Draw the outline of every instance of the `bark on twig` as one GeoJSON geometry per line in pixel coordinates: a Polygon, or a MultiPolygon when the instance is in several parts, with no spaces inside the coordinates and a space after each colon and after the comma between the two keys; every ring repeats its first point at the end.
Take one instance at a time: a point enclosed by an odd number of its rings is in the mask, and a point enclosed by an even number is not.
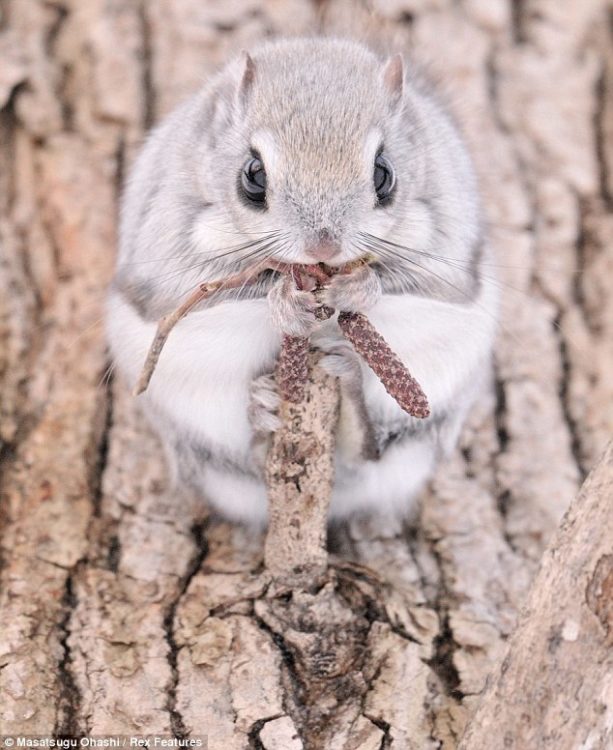
{"type": "Polygon", "coordinates": [[[327,564],[326,540],[327,518],[334,470],[333,461],[335,441],[335,430],[338,413],[338,385],[336,379],[315,365],[319,356],[313,351],[309,356],[310,376],[299,401],[283,398],[280,408],[282,427],[274,434],[266,465],[266,475],[269,503],[269,523],[265,546],[265,565],[272,576],[294,586],[300,581],[314,583],[326,572],[327,564]]]}

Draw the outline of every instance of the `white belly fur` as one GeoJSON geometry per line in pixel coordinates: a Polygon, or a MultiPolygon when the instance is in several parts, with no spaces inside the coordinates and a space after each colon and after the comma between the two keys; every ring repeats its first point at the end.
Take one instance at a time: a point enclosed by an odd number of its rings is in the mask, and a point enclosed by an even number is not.
{"type": "MultiPolygon", "coordinates": [[[[280,340],[271,323],[266,300],[227,301],[207,310],[194,312],[181,321],[172,332],[163,351],[147,392],[139,398],[146,411],[152,407],[170,416],[179,433],[226,449],[247,463],[249,459],[251,432],[247,417],[249,383],[255,376],[273,369],[280,340]]],[[[457,410],[459,424],[475,390],[474,385],[489,365],[489,352],[495,327],[496,291],[492,284],[485,284],[474,304],[457,305],[411,296],[384,296],[368,317],[421,384],[434,411],[457,410]]],[[[410,440],[390,447],[379,462],[365,461],[347,471],[338,468],[330,516],[345,516],[357,510],[406,513],[413,498],[432,472],[435,461],[434,451],[422,442],[410,440]]],[[[131,386],[135,383],[156,330],[156,323],[143,321],[134,308],[116,293],[111,299],[107,326],[115,360],[131,386]]],[[[200,485],[208,501],[232,519],[261,523],[266,519],[266,498],[263,484],[247,477],[203,466],[200,485]]],[[[400,409],[369,369],[364,368],[364,391],[369,411],[379,420],[395,419],[400,409]]]]}

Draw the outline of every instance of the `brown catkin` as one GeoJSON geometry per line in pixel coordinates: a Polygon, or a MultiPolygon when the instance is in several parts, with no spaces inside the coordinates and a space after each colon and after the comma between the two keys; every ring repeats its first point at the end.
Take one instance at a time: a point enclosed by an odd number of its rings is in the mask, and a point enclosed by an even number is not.
{"type": "Polygon", "coordinates": [[[338,318],[338,323],[343,334],[372,369],[381,381],[389,394],[393,397],[405,412],[417,418],[425,418],[429,416],[430,410],[426,396],[417,382],[410,374],[405,366],[365,316],[359,313],[349,312],[340,312],[338,318]]]}
{"type": "Polygon", "coordinates": [[[308,357],[310,346],[309,338],[284,335],[282,342],[276,372],[276,378],[279,392],[282,398],[293,403],[299,403],[303,398],[309,374],[308,365],[308,357]]]}

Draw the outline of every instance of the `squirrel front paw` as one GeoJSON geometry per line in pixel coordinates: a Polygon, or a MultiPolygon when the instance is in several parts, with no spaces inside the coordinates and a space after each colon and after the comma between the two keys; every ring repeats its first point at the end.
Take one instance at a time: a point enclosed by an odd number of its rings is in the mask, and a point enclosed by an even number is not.
{"type": "Polygon", "coordinates": [[[365,312],[373,307],[381,297],[382,291],[380,277],[369,266],[363,266],[349,273],[339,273],[332,277],[321,294],[321,299],[324,304],[339,311],[356,312],[365,312]]]}
{"type": "Polygon", "coordinates": [[[264,374],[254,379],[250,387],[248,413],[248,419],[253,431],[251,442],[251,454],[254,467],[256,471],[263,473],[266,459],[273,433],[281,427],[281,420],[278,413],[280,402],[280,398],[277,388],[274,374],[264,374]]]}
{"type": "Polygon", "coordinates": [[[274,374],[265,374],[253,379],[250,388],[248,414],[249,423],[256,435],[265,436],[277,430],[282,423],[278,415],[280,400],[274,374]]]}
{"type": "Polygon", "coordinates": [[[362,387],[362,371],[359,358],[352,346],[345,341],[333,337],[321,336],[315,342],[322,355],[317,364],[324,369],[328,374],[338,378],[343,388],[352,394],[360,392],[362,387]]]}
{"type": "Polygon", "coordinates": [[[312,291],[305,291],[297,289],[294,279],[290,275],[285,275],[277,281],[268,294],[268,300],[273,323],[284,334],[299,337],[308,337],[317,326],[319,322],[315,312],[320,305],[312,291]]]}
{"type": "Polygon", "coordinates": [[[380,455],[371,419],[367,409],[363,389],[363,375],[360,360],[352,346],[346,341],[320,336],[316,346],[324,353],[317,363],[329,374],[338,378],[341,392],[341,406],[338,427],[338,447],[346,462],[378,459],[380,455]]]}

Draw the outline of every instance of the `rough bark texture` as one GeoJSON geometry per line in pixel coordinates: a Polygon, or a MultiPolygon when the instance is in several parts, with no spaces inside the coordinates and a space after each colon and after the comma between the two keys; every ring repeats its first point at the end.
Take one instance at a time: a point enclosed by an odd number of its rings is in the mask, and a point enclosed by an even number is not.
{"type": "MultiPolygon", "coordinates": [[[[611,433],[613,417],[613,201],[611,9],[605,0],[560,3],[551,0],[381,0],[373,4],[385,19],[386,33],[428,67],[446,93],[476,155],[505,304],[493,388],[474,412],[456,455],[441,469],[412,523],[356,520],[334,531],[335,562],[324,587],[273,595],[261,574],[263,539],[211,517],[202,501],[169,491],[160,449],[118,378],[109,380],[102,324],[104,290],[112,271],[118,187],[145,131],[230,54],[268,35],[312,31],[323,12],[330,26],[348,30],[362,8],[355,3],[296,0],[6,0],[0,6],[0,420],[1,455],[0,733],[208,733],[211,749],[455,748],[491,674],[495,674],[546,544],[611,433]]],[[[559,612],[564,650],[566,619],[608,616],[595,592],[578,614],[559,612]]],[[[578,729],[576,747],[604,748],[606,741],[586,724],[578,729]]],[[[594,571],[593,592],[608,586],[606,555],[594,571]]],[[[611,698],[592,696],[610,712],[611,698]]],[[[505,690],[504,676],[491,689],[505,690]]]]}
{"type": "Polygon", "coordinates": [[[613,515],[610,508],[613,495],[613,446],[612,442],[604,457],[588,478],[565,518],[551,546],[546,552],[518,626],[511,639],[498,678],[485,693],[483,700],[460,745],[460,750],[487,748],[604,748],[613,746],[613,715],[610,710],[613,698],[613,515]]]}
{"type": "Polygon", "coordinates": [[[327,518],[334,472],[335,431],[338,417],[339,394],[335,379],[316,366],[318,356],[316,352],[309,353],[308,340],[285,338],[277,369],[277,380],[286,379],[290,395],[297,389],[291,385],[301,381],[304,375],[301,367],[287,367],[287,361],[295,358],[301,365],[306,344],[306,375],[309,383],[302,385],[300,398],[292,400],[283,397],[279,410],[282,426],[273,436],[266,463],[266,480],[268,488],[268,526],[265,543],[264,561],[267,571],[278,581],[289,587],[318,582],[327,571],[327,518]],[[290,369],[295,377],[287,377],[290,369]]]}

